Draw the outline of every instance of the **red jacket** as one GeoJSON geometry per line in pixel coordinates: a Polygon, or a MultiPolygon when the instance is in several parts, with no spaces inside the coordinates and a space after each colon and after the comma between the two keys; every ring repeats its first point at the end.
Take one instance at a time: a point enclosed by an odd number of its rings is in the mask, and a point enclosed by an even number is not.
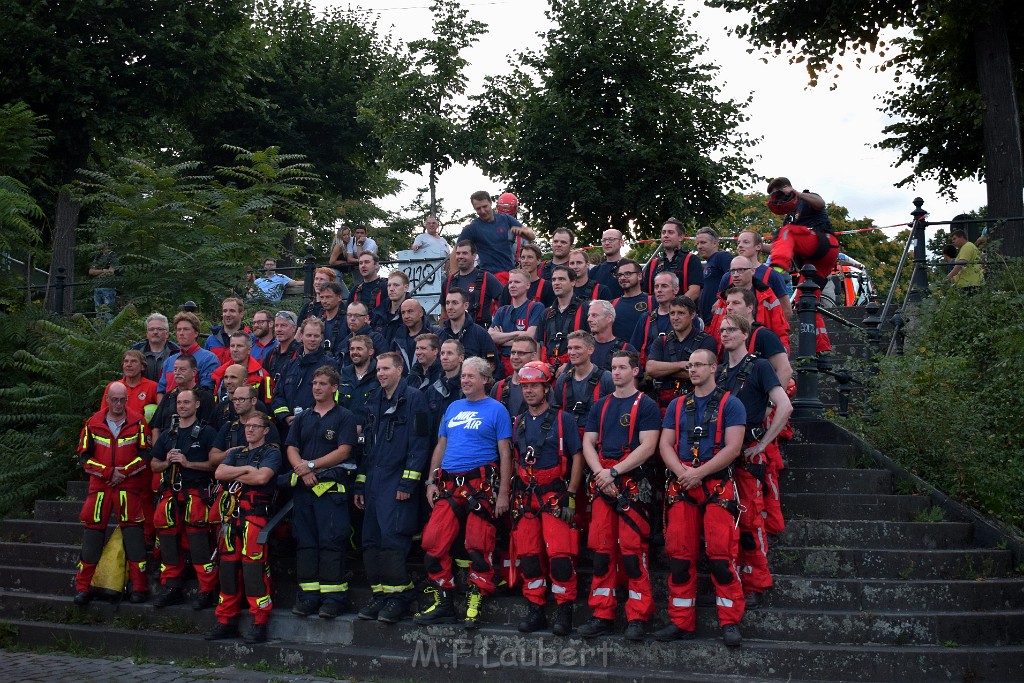
{"type": "MultiPolygon", "coordinates": [[[[785,318],[780,302],[770,287],[757,280],[753,280],[753,289],[757,299],[757,305],[754,310],[754,321],[759,322],[777,335],[788,353],[790,353],[790,341],[789,337],[790,327],[789,321],[785,318]]],[[[719,328],[724,317],[727,313],[725,296],[723,292],[716,300],[712,309],[713,317],[706,330],[721,343],[719,328]]]]}
{"type": "MultiPolygon", "coordinates": [[[[250,356],[249,355],[247,370],[248,374],[247,383],[258,391],[258,399],[269,404],[272,397],[271,380],[267,372],[263,367],[261,362],[250,356]]],[[[215,385],[215,394],[219,394],[219,389],[226,370],[231,365],[236,363],[230,359],[218,368],[212,375],[215,385]]]]}
{"type": "Polygon", "coordinates": [[[115,438],[106,422],[106,411],[100,410],[86,421],[80,436],[77,450],[86,473],[90,475],[90,490],[97,490],[107,487],[116,467],[122,469],[127,478],[119,487],[124,488],[133,487],[144,488],[150,484],[150,476],[137,476],[149,472],[149,463],[145,457],[151,445],[150,431],[142,415],[129,409],[126,416],[126,421],[115,438]]]}

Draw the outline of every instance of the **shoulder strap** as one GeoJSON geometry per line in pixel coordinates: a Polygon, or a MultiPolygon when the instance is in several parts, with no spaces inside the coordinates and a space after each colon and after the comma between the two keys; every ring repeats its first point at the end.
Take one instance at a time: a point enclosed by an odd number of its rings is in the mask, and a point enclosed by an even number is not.
{"type": "Polygon", "coordinates": [[[749,354],[753,354],[755,352],[756,344],[755,344],[758,333],[762,326],[758,326],[753,328],[750,336],[748,342],[748,347],[747,349],[749,354]]]}
{"type": "Polygon", "coordinates": [[[533,300],[540,302],[542,299],[543,290],[546,282],[546,280],[540,277],[537,282],[537,286],[533,298],[533,300]]]}

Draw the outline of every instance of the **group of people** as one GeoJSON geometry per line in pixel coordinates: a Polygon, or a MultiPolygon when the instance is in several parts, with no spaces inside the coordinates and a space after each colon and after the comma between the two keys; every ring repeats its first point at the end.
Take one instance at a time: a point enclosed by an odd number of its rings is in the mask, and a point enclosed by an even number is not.
{"type": "Polygon", "coordinates": [[[622,233],[608,229],[601,240],[607,260],[591,269],[566,228],[552,234],[552,259],[544,261],[533,232],[514,217],[515,205],[479,192],[470,197],[477,217],[460,235],[442,294],[441,325],[431,326],[401,271],[381,278],[377,253],[364,249],[357,259],[360,279],[345,298],[332,268],[316,269],[316,297],[299,312],[257,310],[246,329],[244,301],[234,297],[223,300],[221,321],[199,347],[199,318],[186,311],[173,316],[176,343],[171,343],[167,317],[155,312],[147,319],[147,339],[124,353],[123,377],[107,386],[102,407],[84,426],[78,449],[90,481],[75,602],[86,605],[110,518],[122,527],[134,603],[149,600],[147,553],[150,544],[161,566],[156,608],[182,603],[186,561],[200,582],[193,609],[216,606],[217,624],[207,638],[238,638],[243,593],[254,620],[245,641],[263,642],[273,603],[267,539],[272,516],[289,501],[298,585],[293,614],[332,619],[349,608],[345,560],[354,528],[373,598],[357,615],[391,624],[413,613],[416,624],[481,623],[484,603],[499,585],[521,589],[529,608],[520,631],[547,629],[548,592],[557,605],[550,629],[559,636],[572,633],[580,547],[589,549],[594,571],[587,598],[592,618],[576,630],[586,639],[612,632],[619,591],[625,588],[626,638],[642,641],[655,610],[649,567],[652,540],[663,538],[669,567],[668,625],[650,635],[666,642],[694,635],[698,558],[707,555],[725,644],[740,645],[739,621],[771,586],[767,540],[784,529],[777,478],[783,463],[777,444],[787,429],[792,371],[788,358],[789,296],[780,274],[806,259],[828,274],[817,253],[836,240],[822,225],[820,196],[792,191],[787,180],[777,195],[788,222],[773,244],[771,269],[760,263],[761,237],[741,232],[735,258],[720,251],[714,229],[697,231],[697,256],[682,249],[683,227],[675,218],[664,222],[660,253],[644,266],[621,255],[622,233]],[[425,592],[417,590],[407,561],[415,537],[421,533],[427,578],[425,592]],[[466,570],[466,606],[455,611],[456,565],[466,570]]]}

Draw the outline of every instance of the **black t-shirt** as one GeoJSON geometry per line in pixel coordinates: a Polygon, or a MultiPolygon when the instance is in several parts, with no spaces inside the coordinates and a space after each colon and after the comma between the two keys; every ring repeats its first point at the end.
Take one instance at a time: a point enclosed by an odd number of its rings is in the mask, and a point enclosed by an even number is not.
{"type": "Polygon", "coordinates": [[[333,451],[342,445],[355,445],[357,441],[356,422],[352,412],[337,404],[322,417],[313,407],[305,410],[293,421],[286,440],[287,445],[297,447],[303,460],[308,461],[317,459],[333,451]]]}
{"type": "Polygon", "coordinates": [[[717,384],[737,397],[745,405],[747,425],[758,426],[763,423],[769,402],[769,393],[774,387],[781,386],[773,367],[767,360],[754,359],[750,364],[747,376],[741,387],[739,374],[747,361],[742,361],[734,367],[728,367],[724,364],[719,367],[717,384]]]}
{"type": "MultiPolygon", "coordinates": [[[[270,468],[276,473],[281,472],[283,457],[277,445],[265,444],[250,451],[247,446],[230,449],[224,458],[223,464],[236,467],[253,466],[258,468],[270,468]]],[[[274,476],[266,484],[259,486],[243,484],[243,491],[253,491],[272,497],[276,490],[276,482],[274,476]]]]}
{"type": "Polygon", "coordinates": [[[658,431],[661,427],[661,412],[656,402],[644,394],[638,392],[626,398],[620,398],[612,394],[591,407],[585,431],[599,433],[599,456],[604,459],[622,460],[624,456],[624,447],[635,447],[639,442],[640,434],[645,431],[658,431]],[[630,427],[632,423],[633,407],[639,393],[640,397],[636,412],[636,426],[632,431],[633,441],[629,444],[630,427]]]}
{"type": "MultiPolygon", "coordinates": [[[[151,428],[158,429],[162,431],[169,429],[171,425],[172,415],[177,412],[176,400],[180,389],[176,389],[164,395],[150,423],[151,428]]],[[[200,404],[197,409],[197,416],[199,421],[204,424],[211,424],[214,416],[215,408],[215,401],[212,393],[205,389],[197,387],[195,390],[200,404]]]]}
{"type": "MultiPolygon", "coordinates": [[[[166,461],[168,453],[176,448],[181,451],[189,462],[205,462],[209,460],[209,454],[218,434],[213,428],[196,422],[192,426],[179,428],[177,434],[173,434],[169,429],[161,433],[151,452],[152,460],[166,461]]],[[[182,467],[180,469],[182,486],[192,488],[204,488],[212,482],[212,472],[195,470],[182,467]]],[[[164,472],[165,481],[173,468],[173,465],[164,472]]]]}
{"type": "Polygon", "coordinates": [[[517,454],[517,464],[525,466],[522,459],[526,454],[529,447],[533,446],[536,462],[533,466],[535,471],[544,470],[559,466],[558,459],[559,424],[555,420],[556,413],[561,421],[561,431],[563,447],[563,454],[566,459],[566,473],[571,472],[572,456],[582,450],[581,440],[575,422],[568,413],[551,408],[546,412],[538,416],[534,416],[527,412],[517,417],[513,431],[517,454]],[[551,419],[549,429],[542,439],[541,428],[549,415],[551,419]]]}

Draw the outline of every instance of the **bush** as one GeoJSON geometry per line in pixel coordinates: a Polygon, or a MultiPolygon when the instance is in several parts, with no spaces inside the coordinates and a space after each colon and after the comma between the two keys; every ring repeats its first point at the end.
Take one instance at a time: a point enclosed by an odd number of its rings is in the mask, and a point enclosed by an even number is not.
{"type": "Polygon", "coordinates": [[[1024,318],[1024,263],[1018,262],[997,273],[989,272],[987,287],[973,296],[943,287],[923,306],[915,328],[906,341],[906,357],[885,359],[874,382],[871,400],[874,420],[862,427],[866,437],[879,449],[953,497],[1007,523],[1024,527],[1024,394],[1024,318]]]}
{"type": "Polygon", "coordinates": [[[25,514],[31,509],[32,501],[43,496],[63,495],[66,480],[82,477],[74,451],[84,419],[98,409],[104,385],[119,376],[124,349],[144,335],[142,320],[130,306],[105,325],[98,325],[81,315],[65,321],[37,308],[30,308],[18,313],[0,315],[0,370],[4,375],[6,388],[0,388],[0,517],[25,514]]]}

